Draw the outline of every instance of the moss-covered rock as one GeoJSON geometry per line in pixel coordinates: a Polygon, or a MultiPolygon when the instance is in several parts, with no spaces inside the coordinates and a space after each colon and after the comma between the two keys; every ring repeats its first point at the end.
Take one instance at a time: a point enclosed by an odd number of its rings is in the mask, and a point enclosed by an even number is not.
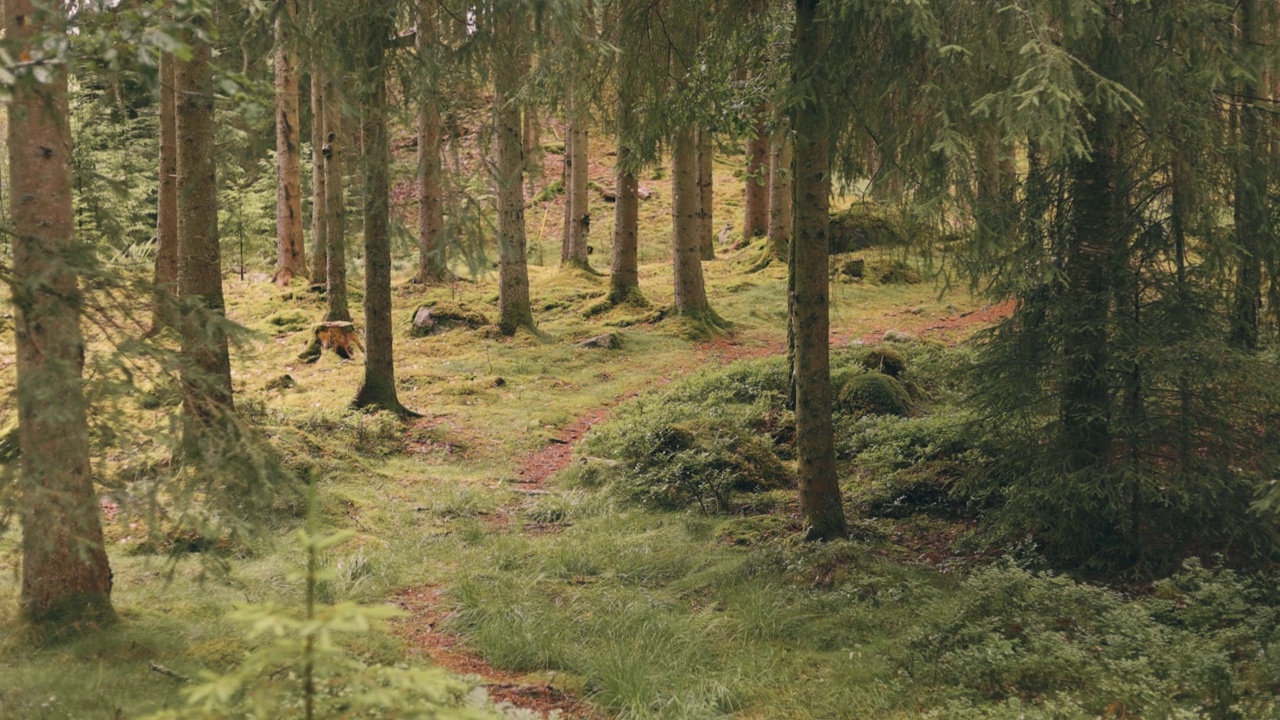
{"type": "Polygon", "coordinates": [[[902,259],[881,259],[871,264],[867,274],[881,284],[918,284],[921,280],[921,274],[902,259]]]}
{"type": "Polygon", "coordinates": [[[857,416],[864,415],[888,415],[905,416],[909,414],[911,405],[910,394],[898,380],[888,375],[877,373],[864,373],[852,377],[839,390],[835,406],[837,412],[847,415],[857,416]]]}
{"type": "Polygon", "coordinates": [[[899,379],[906,370],[907,362],[903,355],[892,348],[878,347],[870,350],[861,360],[861,365],[868,370],[899,379]]]}
{"type": "Polygon", "coordinates": [[[881,207],[873,203],[856,203],[846,211],[832,214],[829,223],[830,251],[833,255],[858,251],[873,247],[899,247],[906,244],[906,236],[900,222],[881,207]]]}
{"type": "Polygon", "coordinates": [[[488,318],[483,314],[470,308],[464,304],[456,303],[440,302],[432,305],[423,305],[416,310],[412,320],[411,335],[415,337],[426,336],[454,328],[478,329],[489,324],[488,318]]]}

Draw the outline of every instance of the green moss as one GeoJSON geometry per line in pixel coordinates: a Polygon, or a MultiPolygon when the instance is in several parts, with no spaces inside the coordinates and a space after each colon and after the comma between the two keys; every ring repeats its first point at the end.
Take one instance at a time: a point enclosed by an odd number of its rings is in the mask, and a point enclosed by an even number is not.
{"type": "Polygon", "coordinates": [[[890,376],[877,373],[863,373],[850,378],[839,391],[835,405],[838,413],[851,416],[872,415],[888,415],[905,416],[910,413],[911,403],[909,393],[897,380],[890,376]]]}
{"type": "Polygon", "coordinates": [[[776,515],[757,515],[726,520],[717,525],[713,532],[713,537],[717,542],[740,546],[754,546],[790,534],[792,530],[788,518],[776,515]]]}
{"type": "Polygon", "coordinates": [[[863,367],[870,371],[880,373],[897,379],[901,378],[907,367],[907,362],[904,356],[896,350],[886,347],[878,347],[872,349],[862,358],[861,363],[863,367]]]}

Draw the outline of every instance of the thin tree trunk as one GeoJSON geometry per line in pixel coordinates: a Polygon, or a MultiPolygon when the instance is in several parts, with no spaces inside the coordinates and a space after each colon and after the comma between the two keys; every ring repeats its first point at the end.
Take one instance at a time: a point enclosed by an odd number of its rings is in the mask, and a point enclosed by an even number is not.
{"type": "Polygon", "coordinates": [[[313,290],[326,288],[328,258],[327,215],[326,203],[327,199],[323,151],[325,141],[324,118],[324,80],[317,61],[313,60],[311,72],[311,137],[312,159],[312,207],[311,230],[312,235],[311,278],[313,290]]]}
{"type": "Polygon", "coordinates": [[[756,113],[751,133],[746,144],[747,165],[745,179],[743,236],[747,241],[766,235],[768,228],[769,208],[768,201],[768,135],[762,120],[765,112],[761,107],[756,113]]]}
{"type": "Polygon", "coordinates": [[[326,279],[327,321],[352,321],[348,304],[346,264],[346,237],[343,157],[346,138],[343,128],[342,96],[340,85],[326,72],[324,94],[324,118],[325,142],[322,152],[325,173],[327,253],[326,279]]]}
{"type": "Polygon", "coordinates": [[[572,145],[574,133],[566,125],[566,131],[564,141],[564,149],[562,155],[562,172],[561,179],[563,202],[561,262],[562,267],[569,264],[572,252],[573,203],[572,198],[572,170],[573,158],[572,145]]]}
{"type": "Polygon", "coordinates": [[[827,31],[820,18],[821,0],[797,0],[794,38],[795,86],[807,88],[794,110],[795,142],[795,178],[793,260],[794,289],[791,300],[791,326],[794,332],[794,364],[796,435],[800,508],[808,524],[810,539],[831,539],[845,535],[846,525],[835,466],[829,355],[828,231],[831,184],[827,121],[824,56],[827,45],[827,31]]]}
{"type": "MultiPolygon", "coordinates": [[[[1231,343],[1237,347],[1247,350],[1256,350],[1259,343],[1263,253],[1270,240],[1269,214],[1267,197],[1268,173],[1268,156],[1260,150],[1265,146],[1264,121],[1261,111],[1256,105],[1263,92],[1257,79],[1242,82],[1239,110],[1241,155],[1237,160],[1234,207],[1235,236],[1239,254],[1234,306],[1231,321],[1231,343]]],[[[1246,64],[1261,77],[1262,67],[1257,49],[1261,41],[1262,11],[1261,0],[1242,0],[1240,4],[1240,43],[1248,60],[1246,64]]]]}
{"type": "Polygon", "coordinates": [[[703,261],[715,260],[714,232],[713,227],[714,185],[713,169],[714,145],[712,133],[704,128],[697,133],[697,161],[698,229],[700,256],[703,261]]]}
{"type": "Polygon", "coordinates": [[[578,102],[570,90],[567,110],[569,117],[568,134],[571,140],[566,145],[566,201],[568,224],[568,243],[562,254],[562,266],[586,270],[590,270],[588,253],[590,218],[588,190],[589,170],[588,148],[589,144],[587,128],[578,107],[578,102]]]}
{"type": "MultiPolygon", "coordinates": [[[[72,200],[71,137],[65,64],[51,63],[52,80],[45,84],[23,82],[14,86],[9,113],[8,144],[13,229],[13,298],[17,355],[17,398],[19,421],[21,516],[23,526],[21,608],[28,620],[79,626],[114,619],[110,598],[111,573],[105,551],[99,509],[91,475],[86,408],[82,385],[85,346],[80,324],[80,295],[76,271],[71,264],[76,254],[72,200]]],[[[42,52],[33,41],[65,33],[65,19],[60,10],[40,9],[30,0],[8,0],[5,26],[8,42],[37,55],[42,52]]]]}
{"type": "Polygon", "coordinates": [[[154,280],[157,287],[157,294],[153,311],[152,333],[168,326],[172,326],[178,271],[177,202],[176,181],[177,169],[175,72],[176,60],[171,53],[162,53],[160,60],[159,74],[160,82],[158,182],[156,245],[154,280]]]}
{"type": "Polygon", "coordinates": [[[537,108],[533,106],[525,107],[522,117],[523,123],[523,130],[522,139],[524,148],[525,164],[525,172],[532,179],[542,178],[544,171],[544,166],[541,136],[541,126],[537,108]]]}
{"type": "Polygon", "coordinates": [[[771,260],[785,262],[788,258],[788,248],[791,240],[793,229],[792,196],[792,169],[793,147],[788,119],[781,117],[770,139],[768,252],[771,260]]]}
{"type": "Polygon", "coordinates": [[[199,423],[208,422],[232,410],[232,388],[227,336],[222,329],[209,321],[224,314],[217,208],[217,187],[214,151],[214,95],[210,45],[195,34],[205,22],[193,17],[189,61],[178,62],[176,70],[177,106],[177,179],[179,255],[178,294],[185,306],[181,321],[182,351],[187,361],[183,366],[184,407],[188,417],[199,423]],[[190,302],[198,302],[199,308],[190,307],[190,302]]]}
{"type": "Polygon", "coordinates": [[[402,415],[409,414],[398,398],[394,372],[390,236],[389,171],[391,157],[387,131],[388,103],[386,81],[385,46],[394,29],[389,15],[378,0],[366,0],[364,9],[368,16],[363,19],[366,28],[364,62],[358,71],[361,77],[359,85],[363,152],[362,165],[364,184],[363,223],[365,259],[365,292],[364,303],[366,334],[365,374],[353,404],[358,408],[377,407],[402,415]]]}
{"type": "Polygon", "coordinates": [[[303,232],[301,204],[299,116],[299,101],[295,39],[296,4],[294,0],[285,0],[282,12],[276,16],[275,31],[275,63],[277,194],[277,262],[275,282],[286,287],[295,275],[305,275],[307,270],[303,232]]]}
{"type": "Polygon", "coordinates": [[[681,129],[676,132],[672,140],[672,166],[674,294],[673,314],[708,321],[713,315],[707,299],[700,256],[701,250],[698,234],[699,220],[698,216],[699,202],[697,183],[697,151],[695,133],[692,129],[681,129]]]}
{"type": "Polygon", "coordinates": [[[529,293],[524,216],[523,167],[520,108],[515,99],[525,67],[523,40],[524,23],[511,12],[501,12],[494,16],[497,44],[506,50],[495,59],[494,88],[495,159],[498,196],[499,293],[499,326],[502,334],[511,335],[520,327],[534,328],[529,293]]]}
{"type": "MultiPolygon", "coordinates": [[[[421,97],[417,121],[418,159],[418,199],[419,269],[414,281],[423,284],[440,283],[449,277],[443,241],[444,224],[441,149],[441,120],[438,107],[438,97],[428,91],[421,97]]],[[[424,57],[432,57],[432,45],[438,38],[437,0],[423,0],[420,5],[417,41],[419,54],[424,57]]]]}

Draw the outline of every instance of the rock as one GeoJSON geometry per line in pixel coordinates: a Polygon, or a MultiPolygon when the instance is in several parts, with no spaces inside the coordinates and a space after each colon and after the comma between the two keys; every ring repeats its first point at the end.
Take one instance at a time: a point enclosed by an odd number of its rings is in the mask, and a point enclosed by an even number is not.
{"type": "Polygon", "coordinates": [[[718,243],[722,245],[726,244],[732,231],[732,226],[726,224],[719,233],[718,236],[718,243]]]}
{"type": "Polygon", "coordinates": [[[614,203],[617,199],[617,193],[615,189],[606,187],[600,187],[599,194],[603,200],[608,203],[614,203]]]}
{"type": "Polygon", "coordinates": [[[882,337],[882,341],[887,342],[898,342],[902,343],[913,342],[918,338],[910,333],[898,330],[889,330],[884,333],[882,337]]]}
{"type": "Polygon", "coordinates": [[[649,188],[642,186],[638,186],[637,192],[637,196],[643,201],[647,201],[653,196],[653,192],[649,188]]]}
{"type": "Polygon", "coordinates": [[[831,275],[853,279],[863,279],[865,271],[865,260],[861,258],[852,258],[844,256],[832,256],[831,261],[831,275]]]}
{"type": "Polygon", "coordinates": [[[620,337],[614,333],[606,333],[601,335],[593,337],[578,343],[579,347],[602,349],[620,349],[622,345],[620,337]]]}
{"type": "Polygon", "coordinates": [[[489,324],[487,317],[481,313],[472,310],[463,304],[437,303],[437,304],[420,306],[415,312],[412,320],[411,335],[415,337],[423,337],[454,328],[461,327],[469,329],[477,329],[489,324]]]}
{"type": "Polygon", "coordinates": [[[295,388],[297,383],[290,375],[284,374],[267,382],[265,386],[266,390],[283,390],[295,388]]]}

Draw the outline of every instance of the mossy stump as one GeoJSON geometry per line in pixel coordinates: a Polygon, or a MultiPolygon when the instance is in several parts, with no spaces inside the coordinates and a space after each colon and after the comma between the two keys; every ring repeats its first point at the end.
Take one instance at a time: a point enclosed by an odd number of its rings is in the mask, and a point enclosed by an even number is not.
{"type": "Polygon", "coordinates": [[[313,327],[313,336],[311,342],[298,358],[309,364],[318,361],[325,350],[332,351],[343,359],[352,359],[356,350],[364,350],[353,323],[345,321],[325,321],[313,327]]]}

